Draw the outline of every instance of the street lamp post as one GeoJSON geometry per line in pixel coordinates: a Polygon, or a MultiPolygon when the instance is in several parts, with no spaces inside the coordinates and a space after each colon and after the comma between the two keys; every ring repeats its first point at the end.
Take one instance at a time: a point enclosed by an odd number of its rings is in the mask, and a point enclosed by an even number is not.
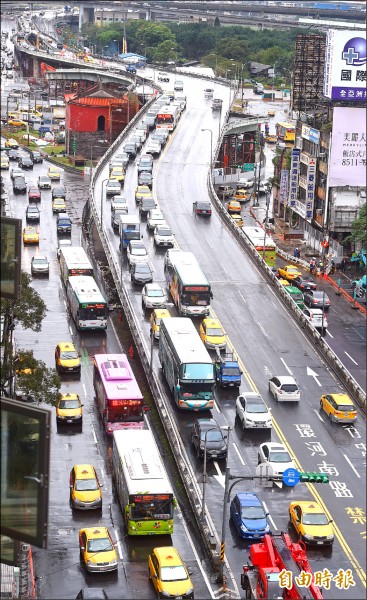
{"type": "Polygon", "coordinates": [[[206,128],[202,128],[201,131],[208,131],[210,134],[210,161],[209,166],[211,172],[212,169],[213,151],[213,133],[211,129],[206,128]]]}
{"type": "MultiPolygon", "coordinates": [[[[207,445],[207,434],[211,431],[217,431],[215,427],[206,430],[204,438],[204,453],[203,474],[202,497],[201,523],[205,523],[205,511],[206,489],[206,479],[207,471],[206,467],[207,445]]],[[[231,429],[230,426],[226,426],[220,429],[227,430],[227,457],[228,459],[229,437],[229,433],[231,429]]]]}
{"type": "Polygon", "coordinates": [[[273,102],[274,100],[274,86],[275,70],[275,65],[276,65],[278,61],[276,61],[273,65],[272,82],[272,87],[271,98],[273,102]]]}
{"type": "Polygon", "coordinates": [[[264,223],[264,235],[263,254],[263,259],[265,262],[265,250],[266,242],[267,228],[268,216],[270,201],[270,195],[271,194],[267,193],[266,198],[266,213],[264,223]]]}
{"type": "Polygon", "coordinates": [[[108,178],[107,178],[103,180],[102,179],[101,186],[101,211],[100,209],[101,217],[101,227],[103,230],[103,190],[103,184],[107,182],[108,180],[108,178]]]}

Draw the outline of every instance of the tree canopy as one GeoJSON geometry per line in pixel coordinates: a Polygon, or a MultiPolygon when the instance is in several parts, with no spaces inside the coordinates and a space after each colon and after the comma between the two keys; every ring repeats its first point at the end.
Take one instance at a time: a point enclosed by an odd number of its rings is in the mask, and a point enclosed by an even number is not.
{"type": "Polygon", "coordinates": [[[367,249],[367,232],[366,225],[367,227],[366,218],[366,203],[364,203],[360,209],[358,217],[355,220],[352,225],[352,233],[344,239],[344,243],[349,242],[360,243],[363,249],[367,249]]]}

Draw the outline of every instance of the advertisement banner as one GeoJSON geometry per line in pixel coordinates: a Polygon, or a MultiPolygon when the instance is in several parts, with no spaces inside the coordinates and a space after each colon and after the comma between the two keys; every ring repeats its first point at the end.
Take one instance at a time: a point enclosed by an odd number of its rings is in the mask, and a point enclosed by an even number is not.
{"type": "Polygon", "coordinates": [[[288,192],[289,180],[289,171],[284,169],[281,171],[280,184],[280,201],[286,205],[287,205],[288,192]]]}
{"type": "Polygon", "coordinates": [[[330,187],[347,186],[345,185],[364,187],[366,186],[366,113],[364,108],[342,107],[335,107],[333,113],[333,127],[332,131],[329,170],[328,178],[330,187]]]}
{"type": "Polygon", "coordinates": [[[333,100],[366,101],[366,32],[363,30],[354,31],[348,30],[335,30],[329,29],[327,36],[325,58],[324,95],[333,100]]]}
{"type": "Polygon", "coordinates": [[[302,125],[302,138],[306,139],[316,144],[319,144],[320,135],[319,131],[313,128],[306,125],[302,125]]]}
{"type": "Polygon", "coordinates": [[[300,149],[295,148],[292,150],[291,165],[290,175],[289,198],[289,205],[294,208],[296,204],[298,185],[298,180],[300,157],[300,149]]]}
{"type": "Polygon", "coordinates": [[[316,169],[316,159],[311,157],[309,161],[307,173],[307,178],[306,201],[306,220],[310,222],[312,218],[313,213],[314,201],[315,183],[316,169]]]}

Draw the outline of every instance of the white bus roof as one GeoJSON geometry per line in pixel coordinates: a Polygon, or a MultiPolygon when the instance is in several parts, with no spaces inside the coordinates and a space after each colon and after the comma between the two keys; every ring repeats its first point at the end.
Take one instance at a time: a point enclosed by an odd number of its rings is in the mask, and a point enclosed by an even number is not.
{"type": "Polygon", "coordinates": [[[121,215],[120,218],[120,223],[123,224],[133,224],[133,225],[141,223],[140,222],[140,217],[137,215],[121,215]]]}
{"type": "Polygon", "coordinates": [[[272,246],[276,246],[275,242],[271,236],[267,235],[263,229],[259,227],[243,226],[242,229],[243,232],[253,244],[259,244],[264,245],[264,238],[265,240],[265,245],[272,246]]]}
{"type": "Polygon", "coordinates": [[[212,364],[211,358],[190,318],[184,317],[173,317],[169,319],[163,319],[161,323],[161,329],[164,328],[167,332],[173,344],[174,344],[177,356],[182,364],[199,363],[208,363],[212,364]]]}
{"type": "Polygon", "coordinates": [[[68,246],[70,247],[61,247],[61,254],[64,258],[66,264],[68,268],[81,267],[88,267],[93,268],[91,262],[88,257],[85,251],[82,247],[68,246]]]}
{"type": "Polygon", "coordinates": [[[146,494],[173,494],[172,488],[162,462],[159,451],[152,433],[150,430],[132,430],[126,429],[113,432],[114,443],[117,450],[124,473],[129,495],[137,494],[141,493],[146,494]]]}
{"type": "Polygon", "coordinates": [[[196,258],[192,252],[179,252],[173,254],[171,261],[175,267],[183,285],[210,285],[196,258]]]}
{"type": "Polygon", "coordinates": [[[68,281],[68,285],[73,289],[78,298],[80,303],[93,301],[94,302],[106,303],[105,299],[98,287],[93,277],[82,275],[80,276],[76,276],[70,277],[68,281]]]}

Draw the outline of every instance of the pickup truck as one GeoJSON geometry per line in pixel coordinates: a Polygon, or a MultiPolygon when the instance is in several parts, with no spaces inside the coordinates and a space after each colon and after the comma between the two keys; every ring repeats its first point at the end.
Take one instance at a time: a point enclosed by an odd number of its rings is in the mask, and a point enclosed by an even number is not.
{"type": "Polygon", "coordinates": [[[222,388],[233,387],[240,387],[241,383],[241,376],[242,372],[240,369],[236,356],[232,353],[226,353],[222,356],[217,348],[216,353],[217,355],[215,363],[215,372],[216,380],[222,388]]]}

